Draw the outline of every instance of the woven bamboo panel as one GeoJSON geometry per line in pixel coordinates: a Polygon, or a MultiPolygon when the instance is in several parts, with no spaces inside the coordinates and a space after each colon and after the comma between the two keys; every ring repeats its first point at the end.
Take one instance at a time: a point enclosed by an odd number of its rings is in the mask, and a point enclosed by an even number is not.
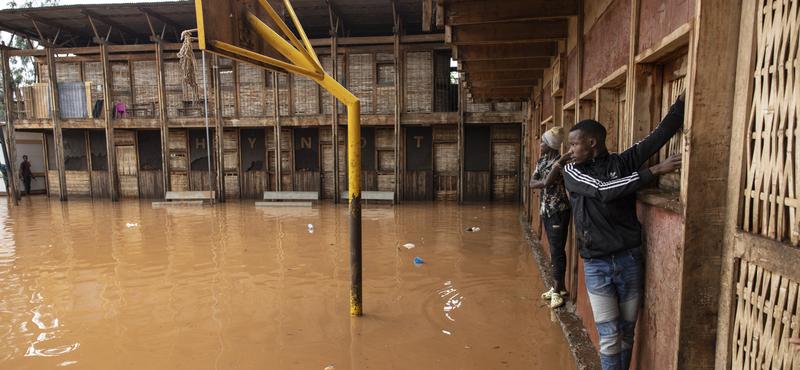
{"type": "MultiPolygon", "coordinates": [[[[346,86],[345,61],[344,55],[339,55],[337,61],[337,80],[344,86],[346,86]]],[[[321,102],[323,114],[329,115],[332,114],[331,101],[331,95],[322,88],[321,95],[321,102]]],[[[320,61],[325,71],[333,77],[331,57],[329,56],[320,56],[320,61]]],[[[345,109],[344,104],[338,103],[339,109],[339,113],[341,114],[345,113],[345,109]]]]}
{"type": "Polygon", "coordinates": [[[271,94],[267,95],[265,87],[265,74],[264,70],[248,63],[238,63],[239,95],[239,108],[241,117],[251,117],[272,116],[272,111],[266,111],[265,106],[266,100],[272,98],[271,94]]]}
{"type": "Polygon", "coordinates": [[[114,141],[116,146],[131,146],[135,145],[136,139],[135,131],[129,130],[114,130],[114,141]]]}
{"type": "Polygon", "coordinates": [[[320,97],[319,92],[319,86],[312,80],[305,77],[293,75],[293,88],[292,90],[294,106],[294,114],[299,115],[312,115],[319,114],[320,110],[319,105],[319,101],[320,97]]]}
{"type": "Polygon", "coordinates": [[[48,192],[50,196],[60,195],[60,180],[58,171],[54,170],[48,170],[47,174],[48,188],[48,192]]]}
{"type": "Polygon", "coordinates": [[[187,157],[185,153],[170,153],[170,169],[184,171],[188,170],[188,164],[187,157]]]}
{"type": "Polygon", "coordinates": [[[235,130],[229,130],[225,129],[223,133],[223,150],[230,150],[234,151],[238,150],[238,139],[239,133],[235,130]]]}
{"type": "Polygon", "coordinates": [[[279,108],[279,114],[282,116],[289,116],[289,79],[286,74],[280,73],[278,76],[278,86],[279,108]]]}
{"type": "MultiPolygon", "coordinates": [[[[677,58],[664,66],[662,92],[662,115],[665,115],[672,104],[676,101],[678,96],[684,90],[688,59],[686,55],[677,58]]],[[[664,160],[671,155],[680,153],[684,145],[684,135],[682,131],[678,131],[663,148],[659,151],[659,159],[664,160]]],[[[680,173],[669,173],[659,177],[659,187],[665,190],[672,191],[678,191],[680,187],[680,173]]]]}
{"type": "Polygon", "coordinates": [[[266,72],[265,81],[266,87],[264,90],[264,111],[263,115],[267,117],[274,117],[274,99],[273,76],[273,72],[268,71],[266,72]]]}
{"type": "Polygon", "coordinates": [[[456,127],[434,127],[433,134],[433,142],[457,142],[457,136],[458,132],[456,127]]]}
{"type": "Polygon", "coordinates": [[[522,103],[518,102],[503,102],[499,103],[495,103],[494,106],[494,110],[500,112],[510,112],[521,111],[522,109],[522,103]]]}
{"type": "Polygon", "coordinates": [[[65,175],[67,191],[67,195],[86,196],[90,195],[91,182],[90,180],[89,171],[65,171],[65,175]]]}
{"type": "Polygon", "coordinates": [[[133,69],[134,93],[134,103],[138,104],[147,103],[153,103],[158,101],[158,80],[156,72],[156,66],[154,61],[134,61],[132,65],[133,69]]]}
{"type": "Polygon", "coordinates": [[[327,126],[321,126],[323,127],[319,127],[319,139],[320,143],[327,142],[325,143],[329,143],[332,141],[332,137],[331,133],[332,133],[331,127],[327,126]]]}
{"type": "Polygon", "coordinates": [[[790,280],[773,271],[769,271],[751,262],[740,260],[738,267],[738,280],[736,284],[736,298],[734,320],[731,339],[732,369],[797,369],[800,365],[800,358],[793,347],[789,345],[789,338],[798,336],[800,325],[798,318],[800,311],[800,296],[798,296],[798,283],[790,280]]]}
{"type": "Polygon", "coordinates": [[[230,60],[225,58],[220,58],[219,87],[221,97],[222,111],[222,117],[234,117],[236,108],[236,98],[234,70],[230,60]]]}
{"type": "Polygon", "coordinates": [[[224,170],[229,171],[238,171],[239,163],[239,157],[238,152],[234,151],[225,151],[223,154],[224,170]]]}
{"type": "Polygon", "coordinates": [[[519,159],[519,143],[494,143],[492,146],[492,168],[493,172],[497,173],[516,172],[518,167],[519,159]]]}
{"type": "Polygon", "coordinates": [[[396,100],[395,93],[396,90],[392,84],[388,86],[377,86],[377,100],[376,113],[381,114],[393,114],[395,110],[395,104],[396,100]]]}
{"type": "Polygon", "coordinates": [[[67,82],[77,82],[82,81],[80,71],[81,65],[77,62],[60,62],[56,64],[56,74],[58,83],[67,82]]]}
{"type": "Polygon", "coordinates": [[[437,174],[442,173],[458,173],[458,152],[456,143],[436,143],[434,146],[434,170],[437,174]]]}
{"type": "Polygon", "coordinates": [[[376,148],[381,149],[381,148],[392,149],[394,146],[394,128],[376,128],[375,132],[375,136],[376,148]]]}
{"type": "Polygon", "coordinates": [[[406,95],[405,99],[407,112],[431,112],[433,104],[433,75],[432,52],[408,52],[406,56],[405,77],[406,95]]]}
{"type": "Polygon", "coordinates": [[[395,167],[395,158],[393,150],[377,150],[378,162],[378,171],[385,172],[389,172],[394,171],[395,167]]]}
{"type": "Polygon", "coordinates": [[[395,188],[395,178],[394,174],[377,174],[377,191],[387,191],[394,192],[395,188]]]}
{"type": "MultiPolygon", "coordinates": [[[[333,198],[334,194],[334,179],[333,175],[334,161],[333,148],[332,144],[320,144],[321,156],[321,166],[322,176],[321,187],[322,197],[328,199],[333,198]]],[[[322,132],[320,132],[320,139],[322,142],[322,132]]],[[[327,141],[331,141],[329,137],[327,141]]]]}
{"type": "Polygon", "coordinates": [[[228,198],[239,198],[240,189],[239,188],[239,175],[234,173],[227,173],[224,175],[225,191],[225,196],[228,198]]]}
{"type": "Polygon", "coordinates": [[[130,74],[127,62],[112,62],[111,65],[112,78],[111,82],[112,96],[113,102],[121,102],[131,106],[132,101],[130,79],[130,74]]]}
{"type": "Polygon", "coordinates": [[[491,131],[492,141],[513,141],[518,142],[520,137],[520,126],[494,126],[491,131]]]}
{"type": "Polygon", "coordinates": [[[92,100],[101,100],[104,98],[103,91],[103,84],[104,80],[103,76],[102,63],[100,62],[84,62],[83,66],[84,70],[84,77],[85,81],[91,82],[92,90],[91,94],[92,100]]]}
{"type": "Polygon", "coordinates": [[[492,104],[490,103],[467,103],[466,106],[466,112],[474,113],[483,112],[491,112],[493,108],[492,104]]]}
{"type": "Polygon", "coordinates": [[[785,1],[760,0],[756,31],[756,48],[753,93],[747,138],[746,177],[744,188],[744,205],[743,230],[781,241],[789,241],[800,247],[800,220],[797,215],[800,204],[800,139],[800,71],[797,67],[798,49],[797,29],[800,24],[800,0],[785,1]]]}
{"type": "Polygon", "coordinates": [[[168,134],[169,148],[171,150],[181,150],[185,151],[187,148],[187,141],[186,137],[187,133],[186,130],[170,130],[168,134]]]}
{"type": "Polygon", "coordinates": [[[494,176],[492,180],[492,200],[499,201],[511,201],[515,200],[518,188],[518,181],[517,176],[506,175],[502,176],[494,176]]]}
{"type": "Polygon", "coordinates": [[[374,73],[373,54],[350,54],[348,58],[348,74],[349,78],[348,85],[349,90],[361,100],[361,113],[373,113],[373,103],[374,81],[375,83],[374,73]]]}
{"type": "Polygon", "coordinates": [[[189,189],[188,184],[188,178],[187,173],[174,173],[170,175],[170,187],[172,191],[186,191],[189,189]]]}

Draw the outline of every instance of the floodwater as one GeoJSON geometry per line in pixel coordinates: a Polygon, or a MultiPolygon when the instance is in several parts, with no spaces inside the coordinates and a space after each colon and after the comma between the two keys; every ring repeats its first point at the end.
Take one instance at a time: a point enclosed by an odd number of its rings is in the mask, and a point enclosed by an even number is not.
{"type": "Polygon", "coordinates": [[[575,369],[562,332],[538,297],[543,289],[529,248],[523,238],[516,205],[460,206],[443,203],[412,204],[366,208],[363,213],[364,245],[364,317],[349,317],[349,260],[346,205],[323,204],[314,209],[257,209],[249,202],[219,204],[213,207],[153,209],[147,201],[116,202],[80,200],[64,203],[42,197],[22,200],[22,207],[10,209],[0,197],[0,369],[322,369],[330,365],[337,369],[575,369]],[[472,225],[481,228],[476,232],[463,231],[472,225]],[[415,256],[425,262],[415,266],[415,256]]]}

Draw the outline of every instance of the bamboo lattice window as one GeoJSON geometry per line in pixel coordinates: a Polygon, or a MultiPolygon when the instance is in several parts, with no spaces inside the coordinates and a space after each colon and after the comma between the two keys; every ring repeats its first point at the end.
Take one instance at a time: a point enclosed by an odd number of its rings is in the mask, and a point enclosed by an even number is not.
{"type": "Polygon", "coordinates": [[[747,132],[746,159],[746,177],[743,191],[744,201],[744,211],[742,228],[746,231],[781,241],[790,241],[796,246],[800,241],[800,227],[798,217],[800,182],[796,176],[800,173],[800,124],[800,73],[798,67],[798,28],[800,24],[800,0],[783,1],[759,0],[758,4],[756,32],[756,46],[752,104],[747,132]]]}
{"type": "MultiPolygon", "coordinates": [[[[687,67],[687,57],[684,55],[666,64],[663,71],[662,98],[662,117],[666,115],[671,106],[685,87],[685,79],[687,67]]],[[[659,160],[662,161],[668,157],[675,154],[681,153],[684,143],[684,134],[680,129],[661,150],[659,154],[659,160]]],[[[664,190],[671,191],[678,191],[680,188],[680,172],[664,174],[659,179],[659,187],[664,190]]]]}
{"type": "Polygon", "coordinates": [[[800,357],[796,356],[796,352],[789,343],[789,338],[797,336],[800,329],[798,319],[800,300],[798,296],[798,283],[747,261],[741,260],[738,266],[738,279],[736,283],[736,310],[731,339],[732,369],[794,369],[800,366],[800,357]]]}

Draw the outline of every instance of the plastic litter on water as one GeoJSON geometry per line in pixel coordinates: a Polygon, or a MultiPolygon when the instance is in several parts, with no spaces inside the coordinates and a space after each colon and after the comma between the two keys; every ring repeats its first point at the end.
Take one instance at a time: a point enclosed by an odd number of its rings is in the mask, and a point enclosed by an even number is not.
{"type": "Polygon", "coordinates": [[[465,229],[465,231],[470,232],[476,232],[480,231],[480,228],[476,226],[472,226],[474,227],[469,227],[465,229]]]}
{"type": "Polygon", "coordinates": [[[446,330],[442,330],[443,333],[447,335],[452,335],[452,334],[451,332],[446,330]]]}
{"type": "Polygon", "coordinates": [[[327,366],[323,369],[326,370],[335,370],[335,367],[331,365],[329,366],[327,366]]]}
{"type": "Polygon", "coordinates": [[[313,234],[314,230],[314,228],[313,224],[308,224],[307,227],[309,233],[312,234],[313,234]]]}
{"type": "Polygon", "coordinates": [[[407,244],[403,244],[402,246],[407,249],[412,249],[416,246],[412,243],[405,243],[407,244]]]}
{"type": "Polygon", "coordinates": [[[413,261],[414,264],[416,265],[420,265],[426,263],[419,257],[415,257],[413,261]]]}
{"type": "Polygon", "coordinates": [[[129,228],[137,227],[139,226],[138,223],[126,223],[126,227],[129,228]]]}

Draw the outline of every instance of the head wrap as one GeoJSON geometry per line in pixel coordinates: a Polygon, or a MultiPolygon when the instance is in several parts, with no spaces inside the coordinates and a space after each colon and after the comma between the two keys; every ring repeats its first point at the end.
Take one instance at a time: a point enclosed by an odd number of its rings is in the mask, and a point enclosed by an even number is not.
{"type": "Polygon", "coordinates": [[[561,145],[563,141],[563,127],[554,127],[544,133],[542,137],[543,142],[550,148],[555,150],[559,150],[561,145]]]}

